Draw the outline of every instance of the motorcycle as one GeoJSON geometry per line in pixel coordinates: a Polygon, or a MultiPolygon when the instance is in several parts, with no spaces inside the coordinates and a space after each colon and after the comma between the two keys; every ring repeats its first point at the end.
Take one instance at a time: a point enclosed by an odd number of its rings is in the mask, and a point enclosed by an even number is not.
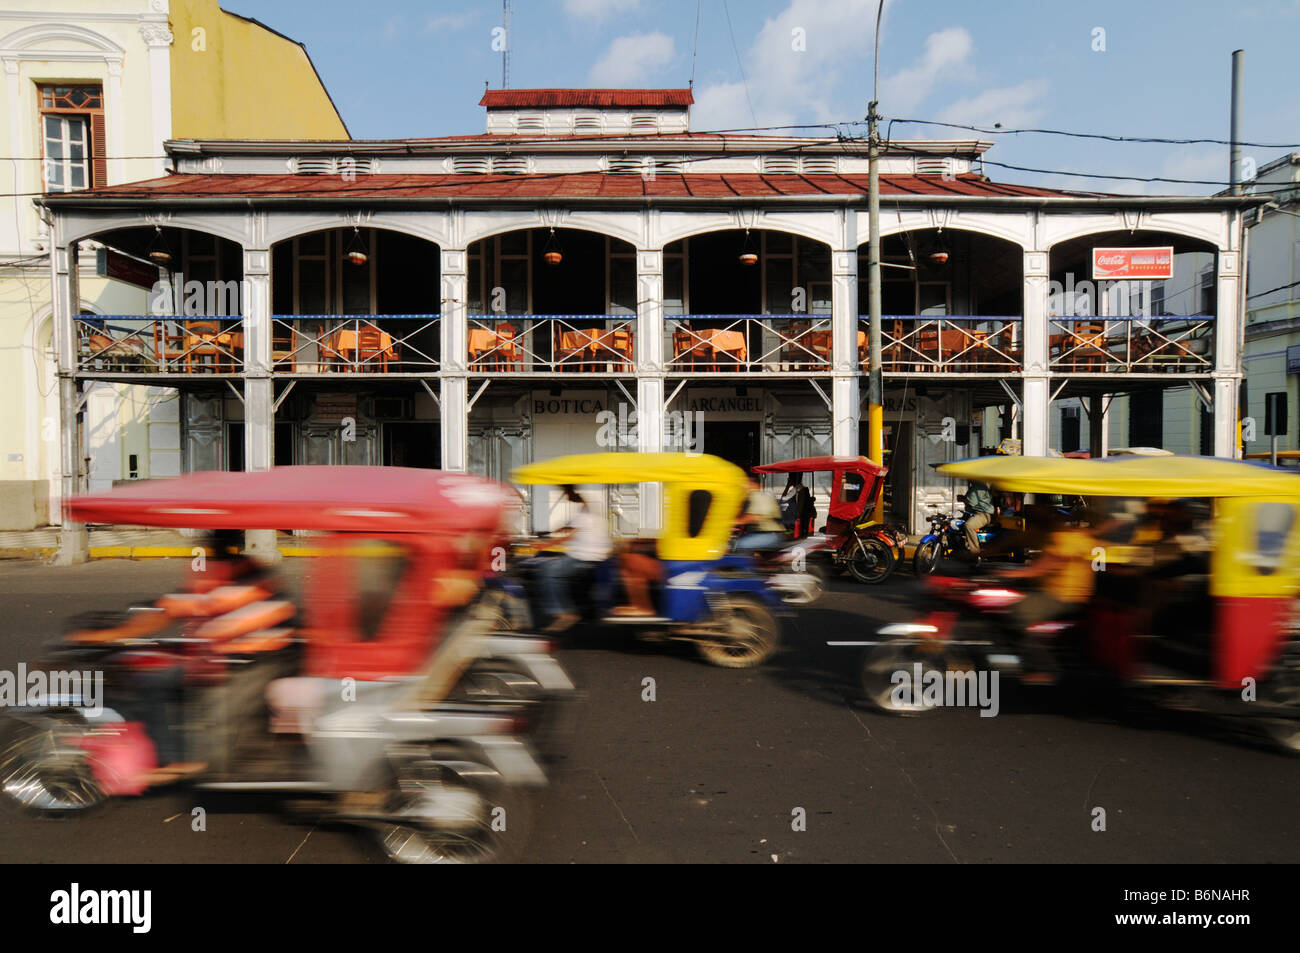
{"type": "MultiPolygon", "coordinates": [[[[705,660],[720,667],[745,668],[759,665],[776,651],[780,634],[778,616],[787,612],[771,577],[757,571],[752,557],[727,553],[728,542],[749,486],[743,470],[712,455],[631,452],[576,455],[524,465],[514,471],[512,481],[524,485],[613,485],[655,482],[664,485],[664,527],[657,539],[636,542],[656,559],[663,580],[650,588],[655,615],[621,615],[615,611],[620,583],[619,557],[613,556],[569,579],[570,593],[588,623],[631,630],[648,641],[685,641],[693,644],[705,660]]],[[[515,543],[512,574],[526,594],[533,619],[544,617],[537,571],[549,556],[545,540],[527,539],[515,543]]]]}
{"type": "Polygon", "coordinates": [[[863,457],[827,457],[802,458],[754,467],[754,472],[797,474],[829,471],[831,475],[831,493],[828,517],[823,531],[800,542],[831,553],[830,567],[832,571],[849,573],[857,581],[864,584],[877,584],[889,577],[903,557],[908,535],[897,527],[877,522],[873,516],[889,470],[863,457]]]}
{"type": "Polygon", "coordinates": [[[518,857],[526,843],[533,790],[548,783],[535,743],[549,705],[573,691],[545,640],[498,634],[503,613],[501,588],[488,584],[491,547],[503,539],[513,496],[507,487],[464,474],[384,467],[285,467],[259,473],[198,473],[69,500],[68,517],[80,521],[215,529],[295,527],[324,532],[306,578],[302,609],[256,582],[232,584],[220,553],[211,553],[213,587],[203,560],[196,561],[189,591],[165,596],[149,607],[76,619],[39,667],[53,683],[71,668],[103,673],[102,704],[88,707],[84,693],[51,692],[7,713],[0,750],[0,790],[11,803],[42,814],[72,813],[170,781],[186,781],[200,790],[277,795],[294,811],[371,830],[388,858],[402,862],[492,862],[518,857]]]}
{"type": "Polygon", "coordinates": [[[1099,678],[1166,707],[1210,713],[1264,735],[1286,752],[1300,754],[1300,540],[1300,480],[1295,475],[1242,462],[1210,458],[1136,455],[1102,460],[993,457],[943,464],[942,474],[1014,492],[1044,492],[1145,501],[1145,509],[1186,528],[1193,513],[1203,509],[1209,525],[1157,553],[1159,538],[1140,543],[1099,539],[1091,554],[1095,593],[1070,615],[1031,628],[1026,639],[1011,634],[1001,616],[1026,595],[1019,588],[996,581],[929,579],[941,604],[915,622],[885,626],[866,647],[862,668],[863,691],[875,707],[901,714],[918,714],[935,706],[897,692],[896,673],[919,663],[949,679],[976,669],[1016,675],[1043,667],[1024,663],[1026,648],[1065,674],[1099,678]]]}

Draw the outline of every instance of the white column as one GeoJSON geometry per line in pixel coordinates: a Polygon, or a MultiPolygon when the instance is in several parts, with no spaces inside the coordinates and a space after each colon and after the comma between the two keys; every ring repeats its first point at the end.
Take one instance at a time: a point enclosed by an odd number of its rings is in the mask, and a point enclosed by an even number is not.
{"type": "MultiPolygon", "coordinates": [[[[268,249],[245,249],[243,255],[243,281],[241,287],[241,308],[244,339],[244,468],[246,472],[265,472],[273,467],[275,434],[274,385],[271,375],[272,355],[271,339],[270,254],[268,249]]],[[[278,561],[280,557],[275,529],[246,530],[244,547],[249,553],[267,561],[278,561]]]]}
{"type": "Polygon", "coordinates": [[[1051,384],[1049,373],[1048,325],[1048,254],[1044,251],[1025,251],[1023,258],[1022,346],[1024,351],[1022,377],[1022,398],[1020,424],[1023,454],[1027,456],[1046,456],[1050,437],[1049,411],[1051,384]]]}
{"type": "MultiPolygon", "coordinates": [[[[639,248],[637,252],[637,332],[635,340],[635,353],[637,373],[638,449],[642,452],[659,452],[663,450],[663,434],[665,407],[663,288],[663,256],[660,248],[639,248]]],[[[654,531],[661,527],[662,498],[660,484],[644,483],[639,486],[640,526],[643,531],[654,531]]]]}
{"type": "MultiPolygon", "coordinates": [[[[172,137],[170,52],[173,36],[165,23],[149,22],[140,25],[139,30],[149,49],[149,62],[152,134],[151,141],[159,145],[172,137]]],[[[159,176],[165,174],[165,160],[161,158],[155,161],[154,175],[159,176]]]]}
{"type": "MultiPolygon", "coordinates": [[[[1220,247],[1218,257],[1214,377],[1214,456],[1235,458],[1237,454],[1238,391],[1242,373],[1240,346],[1240,326],[1245,317],[1240,312],[1240,295],[1241,265],[1239,251],[1220,247]]],[[[1231,231],[1235,236],[1239,227],[1239,213],[1233,216],[1231,231]]]]}
{"type": "MultiPolygon", "coordinates": [[[[78,419],[79,392],[74,374],[76,367],[76,334],[73,317],[79,312],[78,266],[78,250],[75,242],[69,245],[55,244],[51,256],[52,296],[55,347],[58,369],[60,416],[60,481],[59,507],[80,490],[81,453],[78,419]]],[[[63,566],[83,562],[88,558],[88,535],[84,524],[64,519],[61,525],[56,563],[63,566]]]]}
{"type": "Polygon", "coordinates": [[[440,252],[441,294],[440,315],[441,354],[440,367],[440,421],[442,470],[468,472],[468,397],[467,304],[468,300],[467,253],[465,248],[443,248],[440,252]]]}
{"type": "Polygon", "coordinates": [[[841,211],[844,246],[832,251],[832,448],[835,455],[854,456],[859,455],[860,389],[861,372],[858,343],[858,282],[855,211],[849,208],[841,211]]]}

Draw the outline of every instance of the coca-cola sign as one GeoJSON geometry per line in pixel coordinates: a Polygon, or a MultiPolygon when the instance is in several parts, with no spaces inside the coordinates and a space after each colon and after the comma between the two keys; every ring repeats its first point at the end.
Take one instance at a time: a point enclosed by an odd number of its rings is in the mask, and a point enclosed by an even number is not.
{"type": "Polygon", "coordinates": [[[1171,278],[1173,274],[1173,246],[1138,248],[1093,248],[1093,271],[1092,276],[1094,280],[1157,279],[1171,278]]]}

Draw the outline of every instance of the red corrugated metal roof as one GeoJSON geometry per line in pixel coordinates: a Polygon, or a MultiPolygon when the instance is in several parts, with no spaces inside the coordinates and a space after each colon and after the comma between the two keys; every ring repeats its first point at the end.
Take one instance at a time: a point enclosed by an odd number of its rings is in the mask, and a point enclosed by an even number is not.
{"type": "MultiPolygon", "coordinates": [[[[633,174],[592,173],[556,174],[384,174],[360,175],[349,181],[338,175],[254,174],[179,174],[147,181],[103,187],[64,195],[142,198],[150,196],[182,198],[187,197],[364,198],[520,197],[535,198],[592,197],[751,197],[756,199],[787,196],[867,195],[868,175],[804,174],[658,174],[652,179],[633,174]]],[[[1069,196],[1075,193],[991,181],[969,174],[948,178],[937,175],[880,175],[881,195],[981,196],[986,197],[1025,196],[1038,197],[1069,196]]]]}
{"type": "Polygon", "coordinates": [[[599,107],[679,107],[694,104],[691,89],[547,89],[516,89],[486,90],[479,104],[488,108],[599,107]]]}

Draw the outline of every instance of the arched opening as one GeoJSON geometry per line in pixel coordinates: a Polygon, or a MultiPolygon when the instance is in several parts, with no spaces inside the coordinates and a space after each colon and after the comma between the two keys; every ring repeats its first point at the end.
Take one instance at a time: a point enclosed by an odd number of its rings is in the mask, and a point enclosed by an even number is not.
{"type": "Polygon", "coordinates": [[[438,372],[441,360],[441,249],[424,238],[389,229],[353,226],[313,231],[280,240],[271,249],[271,365],[277,376],[279,405],[275,421],[275,463],[381,465],[436,468],[441,465],[440,413],[436,401],[417,378],[438,372]]]}
{"type": "MultiPolygon", "coordinates": [[[[881,240],[882,365],[886,372],[922,373],[947,371],[997,374],[1020,368],[1023,306],[1023,254],[1020,246],[1007,240],[960,229],[932,228],[907,231],[886,236],[881,240]]],[[[869,307],[868,244],[859,245],[859,343],[865,369],[869,307]]]]}
{"type": "Polygon", "coordinates": [[[96,243],[95,274],[107,280],[96,284],[93,299],[97,315],[76,318],[77,367],[80,372],[126,375],[150,373],[182,374],[235,373],[242,368],[244,342],[241,319],[244,294],[242,249],[238,244],[208,232],[171,226],[153,225],[116,229],[89,236],[85,241],[96,243]]]}
{"type": "Polygon", "coordinates": [[[829,371],[832,347],[830,247],[824,243],[773,229],[731,229],[704,233],[670,243],[663,251],[667,370],[685,374],[733,373],[756,370],[782,372],[829,371]]]}
{"type": "Polygon", "coordinates": [[[1213,411],[1182,385],[1189,378],[1211,375],[1215,362],[1214,346],[1218,315],[1217,248],[1209,242],[1155,229],[1091,233],[1063,241],[1050,248],[1047,337],[1052,372],[1070,378],[1050,410],[1049,444],[1063,452],[1106,453],[1111,447],[1140,446],[1208,454],[1213,452],[1213,411]]]}
{"type": "Polygon", "coordinates": [[[510,231],[473,242],[468,248],[468,358],[471,372],[500,373],[559,372],[616,374],[632,372],[636,334],[637,290],[635,248],[629,243],[601,233],[569,228],[532,228],[510,231]]]}
{"type": "Polygon", "coordinates": [[[272,247],[271,274],[272,332],[272,368],[284,374],[381,373],[434,373],[439,366],[440,248],[431,241],[396,231],[356,226],[316,231],[282,240],[272,247]]]}
{"type": "Polygon", "coordinates": [[[1217,304],[1217,249],[1207,242],[1158,231],[1117,231],[1085,235],[1056,244],[1050,251],[1049,283],[1050,357],[1054,369],[1075,373],[1123,370],[1142,372],[1209,372],[1213,366],[1212,346],[1217,304]]]}

